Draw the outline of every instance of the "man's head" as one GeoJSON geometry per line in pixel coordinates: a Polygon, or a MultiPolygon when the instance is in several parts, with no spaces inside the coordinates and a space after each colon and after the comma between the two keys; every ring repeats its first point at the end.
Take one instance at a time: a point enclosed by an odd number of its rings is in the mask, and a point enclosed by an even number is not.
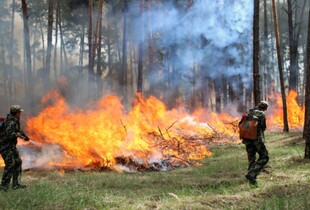
{"type": "Polygon", "coordinates": [[[258,104],[258,108],[263,111],[267,110],[268,106],[268,102],[264,101],[262,101],[258,104]]]}
{"type": "Polygon", "coordinates": [[[19,114],[24,111],[21,107],[20,105],[12,105],[10,108],[10,114],[15,115],[19,113],[19,114]]]}

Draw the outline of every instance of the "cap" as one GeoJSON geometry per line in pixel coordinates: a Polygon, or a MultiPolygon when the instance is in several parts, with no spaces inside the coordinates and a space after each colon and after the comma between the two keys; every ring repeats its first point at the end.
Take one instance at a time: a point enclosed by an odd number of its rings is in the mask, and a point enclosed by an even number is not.
{"type": "Polygon", "coordinates": [[[261,101],[258,105],[258,107],[264,110],[268,108],[269,104],[268,106],[268,102],[264,101],[261,101]]]}
{"type": "Polygon", "coordinates": [[[10,111],[11,113],[22,112],[24,111],[21,107],[20,105],[13,105],[10,107],[10,111]]]}

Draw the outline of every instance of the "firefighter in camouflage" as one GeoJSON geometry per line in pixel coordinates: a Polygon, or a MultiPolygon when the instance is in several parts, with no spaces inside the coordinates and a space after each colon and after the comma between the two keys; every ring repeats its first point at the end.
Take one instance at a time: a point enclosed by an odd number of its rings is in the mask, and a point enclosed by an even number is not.
{"type": "Polygon", "coordinates": [[[29,141],[28,137],[23,131],[20,127],[20,116],[22,111],[25,111],[18,105],[14,105],[10,107],[10,112],[7,116],[6,120],[4,121],[5,125],[5,136],[1,138],[5,138],[4,142],[0,146],[0,152],[5,164],[4,170],[0,187],[0,191],[1,190],[7,191],[8,190],[11,178],[13,179],[12,185],[12,189],[16,189],[25,188],[26,186],[19,183],[19,178],[21,174],[22,168],[22,161],[16,146],[18,137],[24,139],[25,141],[29,141]]]}
{"type": "Polygon", "coordinates": [[[257,106],[249,110],[248,116],[249,115],[257,116],[258,120],[257,135],[256,140],[252,140],[244,139],[241,141],[245,144],[248,158],[248,164],[249,162],[247,174],[245,176],[248,180],[251,185],[256,186],[257,186],[257,182],[256,179],[260,172],[268,162],[269,160],[268,152],[265,145],[264,132],[266,129],[266,119],[264,111],[266,111],[268,107],[268,103],[265,101],[261,101],[257,106]],[[256,158],[256,154],[257,152],[259,156],[257,160],[256,158]]]}

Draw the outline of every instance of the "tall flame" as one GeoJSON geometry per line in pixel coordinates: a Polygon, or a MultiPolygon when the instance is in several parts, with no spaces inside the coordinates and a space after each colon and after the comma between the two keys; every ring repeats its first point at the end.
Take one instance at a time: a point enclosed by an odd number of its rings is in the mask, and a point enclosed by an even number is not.
{"type": "MultiPolygon", "coordinates": [[[[49,163],[49,166],[58,166],[68,167],[85,166],[94,164],[98,166],[112,168],[117,164],[116,159],[120,157],[131,157],[140,162],[147,164],[152,160],[162,160],[166,158],[176,158],[187,161],[196,160],[212,155],[203,142],[203,135],[196,141],[191,141],[187,139],[185,133],[180,133],[184,127],[188,127],[192,131],[201,129],[206,125],[197,123],[191,126],[186,114],[182,109],[176,109],[168,111],[163,103],[154,97],[151,97],[145,100],[141,97],[137,97],[137,101],[128,114],[125,113],[119,99],[115,96],[107,96],[102,98],[95,106],[95,108],[84,111],[76,108],[72,108],[67,105],[63,97],[59,95],[56,91],[52,91],[44,98],[43,103],[53,100],[53,105],[47,107],[37,116],[27,121],[27,131],[30,136],[38,142],[45,144],[55,144],[60,146],[64,152],[64,159],[58,162],[49,163]]],[[[208,126],[203,129],[208,129],[212,132],[208,126]]]]}
{"type": "MultiPolygon", "coordinates": [[[[217,114],[213,112],[209,113],[203,109],[199,109],[190,114],[181,105],[178,109],[167,110],[165,104],[153,96],[147,99],[137,96],[131,110],[127,113],[123,108],[120,99],[115,96],[105,96],[95,104],[90,105],[86,110],[70,107],[62,96],[56,91],[51,91],[43,98],[42,103],[46,106],[37,116],[27,120],[26,131],[33,141],[22,150],[24,164],[29,168],[57,168],[61,170],[65,168],[114,168],[123,170],[119,162],[126,163],[132,160],[142,165],[150,166],[155,163],[163,164],[167,160],[173,162],[174,166],[187,164],[211,155],[206,146],[210,141],[238,141],[238,130],[237,126],[240,116],[234,117],[226,113],[217,114]]],[[[291,128],[299,129],[303,126],[304,116],[304,108],[299,106],[296,99],[297,93],[291,90],[287,97],[288,120],[291,128]]],[[[270,99],[270,105],[266,114],[268,130],[283,128],[282,100],[280,94],[270,99]]],[[[0,161],[0,167],[4,163],[0,161]]]]}
{"type": "MultiPolygon", "coordinates": [[[[287,116],[289,127],[292,129],[299,129],[303,127],[304,121],[305,109],[304,107],[299,105],[297,101],[297,95],[298,95],[296,91],[291,90],[288,94],[286,98],[287,112],[287,116]]],[[[269,128],[274,129],[282,129],[284,120],[283,119],[283,106],[282,99],[280,94],[276,94],[275,96],[271,97],[270,96],[271,101],[275,101],[271,109],[271,115],[267,117],[268,121],[267,122],[269,128]]]]}

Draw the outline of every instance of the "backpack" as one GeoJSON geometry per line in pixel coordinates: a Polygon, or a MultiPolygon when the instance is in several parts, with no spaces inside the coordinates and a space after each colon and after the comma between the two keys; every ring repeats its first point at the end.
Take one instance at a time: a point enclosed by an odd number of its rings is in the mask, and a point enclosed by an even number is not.
{"type": "Polygon", "coordinates": [[[252,115],[243,115],[241,120],[239,124],[239,135],[240,139],[256,140],[257,136],[258,119],[256,116],[252,115]]]}

